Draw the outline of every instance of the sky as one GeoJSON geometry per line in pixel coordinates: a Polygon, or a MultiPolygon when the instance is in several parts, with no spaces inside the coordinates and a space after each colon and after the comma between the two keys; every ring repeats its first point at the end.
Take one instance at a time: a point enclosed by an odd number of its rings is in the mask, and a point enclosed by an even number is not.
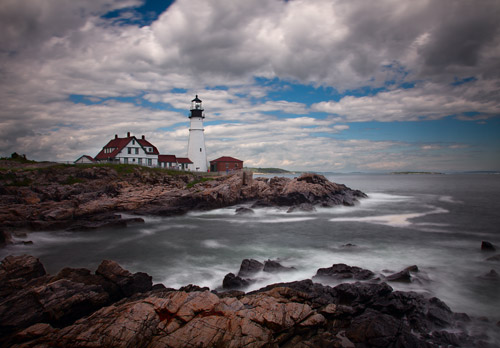
{"type": "Polygon", "coordinates": [[[164,154],[187,156],[190,101],[198,94],[205,110],[205,142],[209,161],[224,155],[236,157],[249,167],[277,167],[290,170],[348,172],[435,171],[442,172],[500,170],[500,2],[496,0],[377,0],[180,0],[172,1],[128,0],[1,0],[0,5],[0,157],[16,152],[36,160],[73,161],[82,155],[94,156],[116,134],[124,138],[129,131],[138,137],[143,135],[164,154]]]}

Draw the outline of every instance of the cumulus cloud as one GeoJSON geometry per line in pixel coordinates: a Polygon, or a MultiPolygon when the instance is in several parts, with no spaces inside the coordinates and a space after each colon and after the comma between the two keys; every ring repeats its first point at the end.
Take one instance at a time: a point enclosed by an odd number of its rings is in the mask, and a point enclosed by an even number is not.
{"type": "Polygon", "coordinates": [[[495,89],[493,81],[476,81],[466,84],[457,86],[440,84],[432,82],[419,83],[415,88],[403,89],[396,89],[379,93],[373,96],[354,97],[350,96],[345,97],[338,102],[332,101],[322,102],[312,105],[312,109],[339,115],[341,119],[349,122],[378,121],[388,122],[395,121],[411,121],[439,119],[448,116],[454,116],[462,120],[473,120],[489,118],[500,114],[499,92],[495,89]],[[490,95],[494,94],[495,98],[485,98],[481,95],[486,89],[490,95]],[[469,112],[481,113],[472,117],[464,115],[469,112]]]}
{"type": "Polygon", "coordinates": [[[0,127],[2,155],[12,151],[26,152],[39,159],[73,159],[84,153],[95,154],[100,144],[116,133],[136,132],[150,134],[166,152],[184,152],[189,101],[196,94],[200,94],[208,111],[206,134],[214,154],[223,154],[225,149],[232,148],[255,165],[280,163],[297,168],[362,168],[376,168],[376,162],[403,166],[407,161],[392,154],[393,144],[358,139],[358,143],[341,142],[336,135],[352,130],[348,122],[433,120],[452,115],[459,120],[478,121],[497,117],[500,112],[500,81],[498,59],[500,55],[499,14],[500,4],[494,0],[484,0],[477,4],[467,1],[360,1],[305,0],[283,1],[177,0],[150,25],[140,26],[123,18],[116,22],[103,17],[106,12],[140,6],[141,0],[98,0],[85,2],[64,0],[5,0],[0,3],[0,127]],[[273,89],[255,82],[262,78],[283,80],[315,87],[324,86],[342,92],[363,87],[384,88],[381,92],[307,104],[291,99],[271,97],[273,89]],[[88,103],[71,103],[70,95],[82,96],[88,103]],[[164,110],[153,109],[148,103],[167,105],[164,110]],[[398,88],[405,82],[415,83],[411,89],[398,88]],[[379,149],[387,157],[373,155],[379,149]],[[312,116],[317,112],[333,115],[312,116]]]}

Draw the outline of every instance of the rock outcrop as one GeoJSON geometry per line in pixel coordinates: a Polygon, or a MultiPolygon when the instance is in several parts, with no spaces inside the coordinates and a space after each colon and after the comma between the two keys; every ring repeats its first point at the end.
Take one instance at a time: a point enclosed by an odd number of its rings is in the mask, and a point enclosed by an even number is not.
{"type": "Polygon", "coordinates": [[[470,334],[466,329],[474,321],[466,315],[454,313],[442,301],[415,293],[395,291],[385,283],[376,284],[362,283],[341,284],[333,288],[307,280],[289,283],[275,284],[247,294],[241,292],[217,293],[191,285],[178,290],[156,287],[154,291],[148,286],[121,299],[112,299],[108,290],[111,285],[128,288],[134,276],[111,261],[104,261],[95,275],[84,269],[66,269],[53,277],[42,272],[38,260],[29,256],[5,259],[5,269],[11,269],[2,273],[2,288],[5,279],[17,279],[24,284],[22,292],[6,294],[0,302],[0,346],[5,347],[251,347],[439,347],[447,346],[494,347],[487,342],[486,330],[470,334]]]}
{"type": "MultiPolygon", "coordinates": [[[[0,222],[2,226],[0,233],[0,245],[10,242],[10,232],[22,229],[39,230],[62,229],[78,230],[125,227],[129,224],[145,222],[140,218],[122,218],[121,213],[167,216],[183,214],[192,210],[206,210],[253,202],[255,206],[279,206],[296,208],[302,210],[311,210],[316,205],[330,206],[337,205],[353,205],[360,198],[367,197],[364,193],[329,181],[323,176],[315,174],[305,174],[295,179],[276,177],[271,179],[259,178],[251,180],[243,172],[225,176],[199,179],[192,174],[181,174],[175,175],[171,172],[138,166],[105,166],[85,167],[58,165],[52,165],[28,170],[16,169],[0,169],[0,222]]],[[[239,214],[252,214],[251,208],[242,208],[235,212],[239,214]]]]}

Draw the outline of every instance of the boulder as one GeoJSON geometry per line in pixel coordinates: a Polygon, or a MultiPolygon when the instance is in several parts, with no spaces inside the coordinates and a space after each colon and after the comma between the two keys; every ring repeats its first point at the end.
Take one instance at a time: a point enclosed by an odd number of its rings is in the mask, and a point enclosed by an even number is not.
{"type": "Polygon", "coordinates": [[[129,271],[122,268],[119,264],[114,261],[108,260],[104,260],[99,266],[95,273],[103,277],[107,280],[116,285],[120,291],[120,295],[126,297],[139,292],[145,292],[152,289],[152,277],[142,272],[138,272],[134,274],[130,273],[129,271]]]}
{"type": "Polygon", "coordinates": [[[264,266],[263,271],[266,272],[272,273],[281,272],[285,272],[297,270],[293,267],[288,267],[282,266],[279,262],[271,260],[268,260],[264,262],[264,266]]]}
{"type": "Polygon", "coordinates": [[[264,264],[256,260],[252,259],[244,259],[241,264],[240,267],[238,274],[239,277],[248,277],[256,274],[264,269],[264,264]]]}
{"type": "Polygon", "coordinates": [[[43,264],[39,260],[39,259],[29,255],[22,255],[20,256],[8,256],[4,258],[0,265],[0,280],[10,280],[14,279],[21,278],[26,281],[42,276],[46,274],[43,264]]]}
{"type": "Polygon", "coordinates": [[[255,214],[255,211],[253,209],[245,207],[240,207],[235,209],[235,214],[238,215],[251,215],[255,214]]]}
{"type": "Polygon", "coordinates": [[[489,272],[484,274],[478,277],[481,279],[492,281],[500,281],[500,275],[493,269],[492,268],[489,272]]]}
{"type": "Polygon", "coordinates": [[[496,249],[493,244],[487,241],[482,241],[481,246],[481,250],[484,251],[495,251],[496,249]]]}
{"type": "Polygon", "coordinates": [[[228,290],[241,289],[249,286],[252,282],[250,279],[245,279],[239,276],[237,276],[232,273],[229,273],[224,277],[222,285],[223,289],[228,290]]]}
{"type": "Polygon", "coordinates": [[[350,266],[340,263],[342,264],[333,264],[331,267],[318,269],[316,274],[312,279],[346,279],[367,280],[373,278],[374,274],[372,271],[364,269],[354,266],[350,266]]]}
{"type": "Polygon", "coordinates": [[[411,272],[417,272],[419,271],[418,266],[414,265],[406,268],[396,273],[386,276],[386,281],[412,283],[412,279],[411,272]]]}
{"type": "MultiPolygon", "coordinates": [[[[480,322],[471,336],[467,331],[477,323],[464,314],[453,313],[447,305],[438,299],[411,292],[394,291],[387,283],[374,284],[366,282],[344,283],[333,288],[306,280],[288,283],[274,284],[250,293],[234,291],[217,294],[195,285],[189,285],[179,290],[158,287],[153,291],[133,295],[110,304],[108,294],[98,282],[102,281],[117,284],[134,276],[112,261],[104,261],[97,275],[85,269],[63,269],[55,278],[45,275],[28,281],[23,289],[0,302],[0,345],[22,347],[215,347],[441,347],[454,346],[487,347],[488,330],[496,328],[494,322],[480,322]]],[[[230,278],[237,278],[233,273],[230,278]]]]}
{"type": "Polygon", "coordinates": [[[392,316],[369,309],[363,314],[353,320],[351,324],[346,331],[346,335],[350,340],[356,344],[363,344],[363,346],[376,347],[399,347],[403,348],[410,347],[419,347],[419,340],[411,334],[409,327],[392,316]]]}

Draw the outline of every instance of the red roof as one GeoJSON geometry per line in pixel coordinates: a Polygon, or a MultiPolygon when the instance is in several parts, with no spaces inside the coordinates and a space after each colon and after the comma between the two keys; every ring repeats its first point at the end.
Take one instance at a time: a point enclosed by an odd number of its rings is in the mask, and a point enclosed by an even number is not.
{"type": "Polygon", "coordinates": [[[177,159],[175,155],[159,155],[158,158],[158,162],[162,162],[175,163],[177,162],[177,159]]]}
{"type": "Polygon", "coordinates": [[[146,153],[147,154],[152,154],[159,155],[158,149],[145,139],[138,139],[134,136],[130,136],[123,138],[118,138],[116,135],[115,138],[109,141],[97,155],[95,158],[97,160],[104,160],[110,158],[114,158],[124,147],[130,143],[133,139],[137,141],[139,145],[141,145],[146,153]],[[115,148],[115,150],[110,153],[105,153],[104,150],[106,148],[115,148]],[[144,147],[150,147],[154,150],[148,152],[144,147]]]}
{"type": "Polygon", "coordinates": [[[177,157],[177,162],[180,163],[193,163],[189,158],[185,158],[177,157]]]}
{"type": "Polygon", "coordinates": [[[81,159],[83,158],[87,158],[89,161],[94,162],[95,162],[94,158],[90,157],[92,156],[85,155],[83,155],[79,157],[75,162],[75,163],[81,159]]]}
{"type": "Polygon", "coordinates": [[[240,160],[232,157],[227,156],[223,156],[214,160],[210,161],[210,163],[221,162],[244,162],[240,160]]]}
{"type": "Polygon", "coordinates": [[[157,148],[148,141],[144,139],[136,139],[139,143],[141,145],[144,147],[152,147],[153,149],[153,151],[152,152],[148,152],[146,151],[147,154],[154,154],[159,155],[159,152],[157,148]]]}

